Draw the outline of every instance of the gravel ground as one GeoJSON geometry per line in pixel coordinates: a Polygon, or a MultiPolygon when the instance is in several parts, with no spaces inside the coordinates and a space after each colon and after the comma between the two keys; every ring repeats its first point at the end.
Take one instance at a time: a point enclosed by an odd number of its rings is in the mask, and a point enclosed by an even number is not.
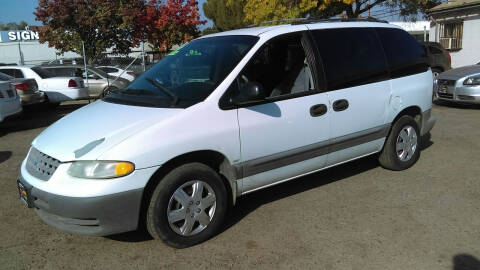
{"type": "Polygon", "coordinates": [[[107,237],[89,237],[72,235],[61,232],[43,223],[31,209],[27,209],[18,198],[15,181],[19,173],[19,168],[32,140],[46,127],[83,104],[68,103],[53,111],[33,111],[25,113],[21,118],[8,120],[0,125],[0,269],[191,269],[222,268],[249,269],[253,268],[278,269],[306,268],[323,269],[480,269],[480,106],[434,106],[433,110],[437,123],[425,144],[419,162],[409,170],[396,173],[380,168],[375,157],[369,157],[251,194],[241,198],[228,219],[225,230],[214,238],[198,246],[181,250],[172,249],[161,242],[152,240],[142,232],[135,232],[107,237]]]}

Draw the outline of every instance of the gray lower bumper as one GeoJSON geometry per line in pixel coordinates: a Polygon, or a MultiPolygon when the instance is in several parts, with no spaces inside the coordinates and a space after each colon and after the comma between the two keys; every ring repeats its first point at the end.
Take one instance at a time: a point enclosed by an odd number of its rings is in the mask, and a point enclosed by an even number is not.
{"type": "Polygon", "coordinates": [[[422,137],[424,135],[431,131],[436,122],[436,118],[432,115],[431,114],[431,109],[428,110],[422,113],[422,118],[421,133],[420,131],[422,137]]]}
{"type": "Polygon", "coordinates": [[[138,226],[143,189],[134,190],[105,196],[84,198],[60,196],[42,191],[31,186],[25,180],[19,179],[29,191],[35,211],[44,222],[62,231],[78,234],[97,236],[103,236],[135,230],[138,226]]]}

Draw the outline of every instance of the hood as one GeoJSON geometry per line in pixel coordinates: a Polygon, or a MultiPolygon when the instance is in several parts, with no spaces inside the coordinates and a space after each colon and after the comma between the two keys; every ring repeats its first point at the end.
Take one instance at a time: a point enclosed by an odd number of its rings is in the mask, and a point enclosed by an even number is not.
{"type": "Polygon", "coordinates": [[[75,160],[95,160],[103,153],[124,140],[133,135],[182,111],[182,109],[175,109],[155,108],[115,104],[102,101],[97,101],[73,112],[59,120],[43,131],[31,144],[40,151],[63,162],[75,160]]]}
{"type": "Polygon", "coordinates": [[[438,79],[450,79],[455,80],[463,78],[472,75],[476,75],[480,73],[480,65],[471,65],[473,66],[469,66],[461,67],[449,70],[442,73],[438,76],[438,79]]]}

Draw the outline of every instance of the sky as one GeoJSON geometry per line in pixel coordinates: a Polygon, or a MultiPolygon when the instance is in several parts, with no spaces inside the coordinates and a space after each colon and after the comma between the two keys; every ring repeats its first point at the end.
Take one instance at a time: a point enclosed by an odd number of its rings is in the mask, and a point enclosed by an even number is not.
{"type": "MultiPolygon", "coordinates": [[[[27,22],[30,25],[38,25],[41,23],[34,20],[35,16],[33,14],[38,3],[38,0],[0,0],[0,23],[16,22],[18,23],[23,20],[27,22]]],[[[388,21],[401,21],[402,19],[396,16],[397,12],[386,11],[382,8],[374,8],[372,11],[372,15],[388,21]]],[[[206,19],[203,14],[202,4],[207,0],[198,0],[200,8],[200,11],[202,15],[202,19],[206,19]]],[[[204,28],[212,25],[211,20],[205,25],[200,28],[204,28]]]]}

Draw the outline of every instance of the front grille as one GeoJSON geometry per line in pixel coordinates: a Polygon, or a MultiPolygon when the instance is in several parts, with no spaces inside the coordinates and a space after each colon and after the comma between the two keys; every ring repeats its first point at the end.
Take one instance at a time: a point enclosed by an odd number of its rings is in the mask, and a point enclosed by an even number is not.
{"type": "Polygon", "coordinates": [[[449,99],[453,99],[453,94],[445,93],[437,93],[439,98],[449,99]]]}
{"type": "Polygon", "coordinates": [[[455,86],[456,82],[455,80],[451,80],[439,79],[437,83],[439,84],[437,85],[442,85],[455,86]]]}
{"type": "Polygon", "coordinates": [[[45,154],[37,150],[36,148],[32,147],[28,156],[26,166],[27,171],[33,176],[39,179],[44,181],[48,181],[61,163],[60,161],[45,154]]]}
{"type": "Polygon", "coordinates": [[[459,100],[463,100],[470,101],[475,100],[475,97],[471,96],[461,95],[457,95],[457,97],[459,100]]]}

